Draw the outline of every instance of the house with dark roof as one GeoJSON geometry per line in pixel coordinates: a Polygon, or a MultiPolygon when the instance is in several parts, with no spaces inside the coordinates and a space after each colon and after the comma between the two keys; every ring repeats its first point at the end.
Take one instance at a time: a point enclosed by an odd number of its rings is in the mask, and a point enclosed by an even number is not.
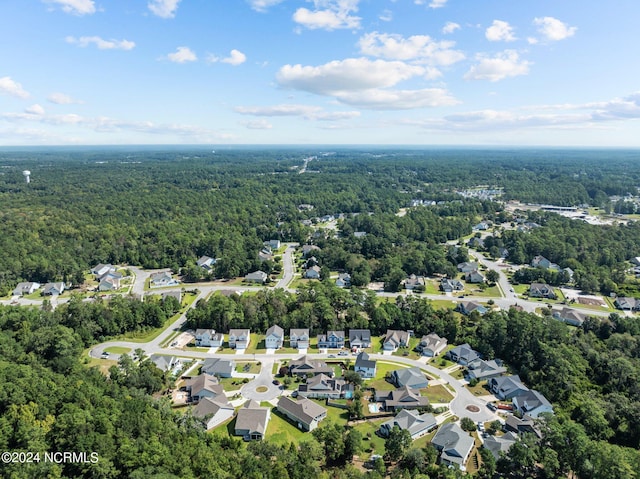
{"type": "Polygon", "coordinates": [[[250,329],[231,329],[229,332],[228,342],[230,348],[239,349],[246,349],[250,342],[250,329]]]}
{"type": "Polygon", "coordinates": [[[574,326],[580,327],[588,317],[584,314],[572,308],[565,307],[560,310],[555,310],[552,314],[553,317],[558,320],[574,326]]]}
{"type": "Polygon", "coordinates": [[[287,417],[300,429],[304,431],[313,431],[318,425],[327,415],[327,409],[321,406],[312,400],[305,398],[301,398],[297,401],[287,396],[281,396],[277,404],[277,410],[287,417]]]}
{"type": "Polygon", "coordinates": [[[553,408],[550,402],[540,393],[534,390],[530,390],[522,394],[514,397],[513,396],[512,402],[514,409],[523,415],[527,415],[533,418],[538,418],[539,415],[543,413],[553,413],[553,408]]]}
{"type": "Polygon", "coordinates": [[[493,456],[497,460],[503,455],[507,454],[511,446],[518,440],[518,436],[512,432],[508,432],[501,436],[488,436],[484,441],[483,446],[490,451],[493,456]]]}
{"type": "Polygon", "coordinates": [[[220,378],[228,378],[232,377],[234,371],[236,366],[235,361],[218,358],[207,358],[203,363],[201,368],[201,372],[205,374],[216,376],[220,378]]]}
{"type": "Polygon", "coordinates": [[[531,283],[529,290],[529,297],[541,298],[556,299],[556,295],[554,291],[553,287],[543,283],[539,283],[533,282],[535,283],[531,283]]]}
{"type": "Polygon", "coordinates": [[[390,372],[390,377],[393,384],[400,388],[407,386],[412,389],[420,389],[428,387],[428,380],[422,371],[417,367],[412,367],[410,368],[402,368],[390,372]]]}
{"type": "Polygon", "coordinates": [[[440,453],[440,463],[456,467],[462,470],[466,470],[466,463],[474,447],[474,441],[473,437],[463,430],[455,423],[447,423],[440,427],[431,441],[433,445],[440,453]]]}
{"type": "Polygon", "coordinates": [[[369,329],[350,329],[349,332],[349,343],[351,348],[355,348],[359,349],[368,348],[371,346],[371,334],[369,329]]]}
{"type": "Polygon", "coordinates": [[[293,348],[304,349],[308,349],[309,347],[310,336],[308,327],[303,329],[290,329],[290,347],[293,348]]]}
{"type": "Polygon", "coordinates": [[[486,307],[479,303],[474,301],[469,301],[465,302],[458,303],[457,309],[460,313],[469,316],[472,312],[477,311],[481,315],[485,314],[488,310],[486,307]]]}
{"type": "Polygon", "coordinates": [[[429,404],[429,400],[426,396],[421,396],[407,386],[391,391],[375,391],[375,401],[383,404],[383,409],[386,411],[393,411],[403,409],[416,409],[428,406],[429,404]]]}
{"type": "Polygon", "coordinates": [[[464,273],[469,273],[473,271],[477,271],[479,267],[478,263],[476,262],[462,262],[464,263],[459,263],[457,266],[458,271],[464,273]]]}
{"type": "Polygon", "coordinates": [[[443,278],[440,284],[440,288],[443,292],[448,293],[459,291],[464,291],[464,286],[462,282],[456,279],[451,279],[443,278]]]}
{"type": "Polygon", "coordinates": [[[305,259],[311,255],[315,253],[314,252],[322,250],[318,247],[318,246],[310,244],[306,244],[302,246],[302,255],[305,259]]]}
{"type": "Polygon", "coordinates": [[[376,361],[369,358],[369,354],[363,351],[357,355],[354,367],[355,372],[357,372],[364,378],[371,378],[375,377],[376,371],[376,361]]]}
{"type": "Polygon", "coordinates": [[[520,434],[530,433],[535,434],[538,438],[542,437],[541,432],[537,426],[534,419],[527,415],[526,415],[521,418],[512,414],[507,415],[503,429],[509,432],[520,434]]]}
{"type": "Polygon", "coordinates": [[[439,337],[436,333],[431,333],[431,334],[423,336],[417,348],[422,354],[424,356],[430,357],[434,357],[440,354],[447,346],[448,342],[446,338],[439,337]]]}
{"type": "Polygon", "coordinates": [[[238,410],[235,424],[234,435],[238,436],[242,436],[245,441],[256,440],[263,440],[270,417],[271,409],[267,407],[261,407],[257,401],[253,400],[249,400],[238,410]]]}
{"type": "Polygon", "coordinates": [[[498,377],[507,372],[507,370],[503,365],[502,361],[498,359],[490,360],[486,361],[481,359],[471,362],[467,367],[467,375],[470,380],[475,380],[479,381],[486,380],[496,377],[498,377]]]}
{"type": "Polygon", "coordinates": [[[389,437],[391,430],[396,426],[403,430],[409,431],[412,441],[428,433],[437,427],[437,423],[435,417],[430,413],[420,414],[413,410],[401,409],[395,417],[381,424],[378,430],[379,434],[383,437],[389,437]]]}
{"type": "Polygon", "coordinates": [[[202,398],[192,410],[193,416],[201,420],[207,430],[211,429],[229,419],[233,417],[235,409],[225,396],[218,396],[214,398],[206,397],[202,398]]]}
{"type": "Polygon", "coordinates": [[[214,398],[221,395],[226,397],[222,386],[216,377],[206,374],[201,374],[195,378],[191,378],[186,381],[186,389],[192,402],[197,402],[205,397],[214,398]]]}
{"type": "Polygon", "coordinates": [[[41,293],[43,296],[59,295],[63,293],[65,289],[65,282],[55,282],[53,283],[47,283],[45,284],[41,293]]]}
{"type": "Polygon", "coordinates": [[[617,297],[614,302],[615,308],[622,310],[635,311],[640,310],[640,300],[632,297],[617,297]]]}
{"type": "Polygon", "coordinates": [[[340,349],[344,347],[345,343],[345,331],[328,331],[326,335],[321,334],[317,336],[317,345],[319,349],[340,349]]]}
{"type": "Polygon", "coordinates": [[[513,375],[509,376],[502,376],[489,379],[488,384],[489,389],[499,400],[509,400],[516,396],[523,394],[529,390],[521,381],[518,375],[513,375]]]}
{"type": "Polygon", "coordinates": [[[216,263],[216,259],[209,257],[210,256],[202,255],[196,262],[197,265],[207,271],[211,271],[216,263]]]}
{"type": "Polygon", "coordinates": [[[312,360],[309,356],[305,355],[300,358],[295,360],[291,360],[289,364],[289,374],[293,376],[303,376],[324,374],[331,377],[334,375],[334,369],[326,364],[326,362],[319,360],[312,360]]]}
{"type": "Polygon", "coordinates": [[[352,384],[348,383],[343,379],[333,378],[324,374],[320,373],[311,378],[306,380],[306,383],[301,383],[298,387],[298,396],[316,399],[339,399],[344,398],[348,399],[352,397],[354,389],[352,384]]]}
{"type": "Polygon", "coordinates": [[[466,343],[461,345],[457,346],[447,352],[446,356],[453,361],[461,365],[466,365],[480,358],[479,353],[471,348],[469,344],[466,343]]]}
{"type": "Polygon", "coordinates": [[[393,330],[387,330],[385,337],[382,344],[383,350],[388,351],[396,351],[400,347],[407,347],[409,343],[410,336],[407,331],[393,330]]]}
{"type": "Polygon", "coordinates": [[[279,349],[283,347],[284,341],[284,329],[277,325],[273,325],[266,331],[265,342],[265,347],[268,349],[279,349]]]}

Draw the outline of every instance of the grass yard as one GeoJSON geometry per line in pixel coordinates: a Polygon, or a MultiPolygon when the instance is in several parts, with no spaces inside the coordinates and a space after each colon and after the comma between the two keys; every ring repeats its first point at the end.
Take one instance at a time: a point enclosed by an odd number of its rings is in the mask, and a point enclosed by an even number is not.
{"type": "Polygon", "coordinates": [[[469,385],[465,386],[470,392],[476,396],[481,396],[485,395],[490,394],[488,383],[485,379],[484,381],[480,381],[477,385],[472,387],[469,385]]]}
{"type": "Polygon", "coordinates": [[[437,431],[437,429],[433,431],[432,431],[424,436],[423,436],[419,438],[414,441],[411,447],[413,448],[420,449],[424,448],[428,444],[429,444],[435,435],[437,431]]]}
{"type": "Polygon", "coordinates": [[[439,286],[440,282],[436,280],[426,280],[425,283],[425,294],[440,294],[441,290],[440,292],[439,286]]]}
{"type": "Polygon", "coordinates": [[[296,354],[298,353],[298,349],[296,348],[286,348],[284,347],[277,350],[276,349],[276,354],[296,354]]]}
{"type": "Polygon", "coordinates": [[[395,356],[407,357],[411,359],[419,359],[421,356],[421,354],[415,351],[415,347],[419,344],[421,338],[411,337],[409,343],[408,347],[404,348],[400,348],[391,354],[395,356]]]}
{"type": "Polygon", "coordinates": [[[468,285],[467,289],[469,295],[483,297],[498,298],[503,296],[497,286],[489,287],[483,290],[472,285],[468,285]]]}
{"type": "Polygon", "coordinates": [[[240,389],[245,384],[244,381],[245,378],[219,378],[219,382],[223,387],[224,391],[235,391],[240,389]]]}
{"type": "Polygon", "coordinates": [[[108,376],[108,372],[111,366],[117,366],[117,361],[113,360],[102,359],[92,358],[88,358],[86,363],[87,367],[98,367],[101,373],[108,376]]]}
{"type": "Polygon", "coordinates": [[[330,406],[326,406],[326,405],[324,400],[319,400],[313,399],[314,402],[323,407],[327,409],[327,417],[321,422],[319,427],[322,427],[330,423],[337,423],[343,425],[345,425],[348,419],[348,410],[330,406]]]}
{"type": "Polygon", "coordinates": [[[435,309],[455,309],[458,303],[456,301],[446,300],[448,299],[443,299],[441,300],[431,300],[430,303],[435,309]]]}
{"type": "Polygon", "coordinates": [[[265,346],[265,334],[255,334],[251,333],[250,336],[250,342],[247,349],[245,351],[246,354],[264,353],[266,351],[265,346]]]}
{"type": "Polygon", "coordinates": [[[386,374],[391,371],[398,369],[404,368],[408,368],[408,366],[396,363],[390,363],[381,361],[377,361],[376,374],[375,378],[365,381],[364,386],[378,390],[394,390],[395,386],[385,380],[386,374]]]}
{"type": "Polygon", "coordinates": [[[390,418],[380,418],[382,419],[368,420],[357,425],[353,428],[360,432],[363,438],[362,442],[363,452],[360,457],[366,460],[372,455],[375,454],[383,455],[385,450],[385,440],[374,433],[376,432],[382,423],[390,418]]]}
{"type": "Polygon", "coordinates": [[[236,416],[220,424],[214,428],[210,430],[210,433],[222,438],[225,437],[233,437],[234,435],[236,420],[236,416]]]}
{"type": "Polygon", "coordinates": [[[420,395],[428,398],[431,403],[449,403],[454,397],[448,389],[444,385],[438,384],[420,390],[420,395]]]}
{"type": "Polygon", "coordinates": [[[249,361],[241,362],[236,363],[236,367],[235,370],[240,373],[246,373],[257,374],[261,371],[261,366],[257,362],[249,361]],[[248,365],[248,369],[244,369],[248,365]]]}
{"type": "Polygon", "coordinates": [[[125,354],[130,352],[131,348],[124,347],[118,346],[112,346],[104,349],[105,352],[116,354],[125,354]]]}

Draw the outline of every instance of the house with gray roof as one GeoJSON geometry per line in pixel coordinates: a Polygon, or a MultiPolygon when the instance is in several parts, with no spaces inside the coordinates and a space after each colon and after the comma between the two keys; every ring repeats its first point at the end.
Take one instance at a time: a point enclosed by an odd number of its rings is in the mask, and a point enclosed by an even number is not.
{"type": "MultiPolygon", "coordinates": [[[[196,329],[195,334],[195,345],[198,347],[215,347],[212,345],[212,341],[216,333],[214,329],[196,329]]],[[[221,345],[217,345],[218,348],[221,345]]]]}
{"type": "Polygon", "coordinates": [[[170,272],[166,271],[162,271],[164,272],[159,272],[151,274],[150,279],[150,287],[161,287],[174,286],[179,285],[180,282],[172,277],[170,272]]]}
{"type": "Polygon", "coordinates": [[[244,281],[248,282],[264,284],[265,283],[268,277],[267,273],[259,270],[248,274],[244,277],[244,281]]]}
{"type": "Polygon", "coordinates": [[[169,372],[181,367],[182,363],[181,359],[174,356],[157,355],[155,354],[150,356],[150,360],[154,363],[157,368],[164,372],[169,372]]]}
{"type": "Polygon", "coordinates": [[[533,258],[531,262],[531,267],[536,268],[548,269],[557,271],[560,269],[558,265],[552,262],[543,256],[539,255],[533,258]]]}
{"type": "Polygon", "coordinates": [[[540,298],[556,299],[556,295],[553,288],[547,284],[534,282],[535,283],[531,283],[529,290],[529,297],[540,298]]]}
{"type": "Polygon", "coordinates": [[[423,276],[416,276],[414,273],[407,278],[403,282],[404,288],[411,291],[417,288],[424,287],[425,285],[425,280],[423,276]]]}
{"type": "Polygon", "coordinates": [[[397,387],[401,388],[406,386],[412,389],[420,389],[428,387],[428,381],[425,375],[418,367],[412,367],[410,368],[403,368],[395,370],[390,373],[391,380],[397,387]]]}
{"type": "Polygon", "coordinates": [[[553,408],[550,402],[540,393],[534,390],[530,390],[522,394],[514,397],[513,396],[512,402],[514,409],[523,415],[527,415],[533,418],[538,418],[539,415],[543,413],[553,413],[553,408]]]}
{"type": "Polygon", "coordinates": [[[273,325],[266,331],[265,342],[265,347],[268,349],[279,349],[283,347],[284,341],[284,329],[277,325],[273,325]]]}
{"type": "Polygon", "coordinates": [[[440,284],[440,288],[443,292],[448,293],[458,291],[464,291],[464,286],[462,282],[456,279],[443,278],[440,284]]]}
{"type": "Polygon", "coordinates": [[[319,251],[321,250],[318,246],[310,244],[306,244],[302,246],[302,254],[304,258],[306,258],[313,254],[314,254],[315,251],[319,251]]]}
{"type": "Polygon", "coordinates": [[[12,294],[16,296],[21,296],[28,295],[33,293],[41,287],[40,283],[34,282],[20,282],[13,291],[12,294]]]}
{"type": "Polygon", "coordinates": [[[59,295],[63,293],[65,289],[65,282],[54,282],[52,283],[47,283],[45,284],[41,293],[43,296],[59,295]]]}
{"type": "Polygon", "coordinates": [[[473,437],[463,430],[455,423],[448,423],[442,425],[436,433],[431,442],[440,453],[440,463],[456,467],[462,470],[466,470],[466,463],[474,447],[474,441],[473,437]]]}
{"type": "Polygon", "coordinates": [[[343,288],[347,288],[351,286],[351,277],[349,273],[340,273],[337,279],[336,280],[336,285],[339,287],[343,288]]]}
{"type": "Polygon", "coordinates": [[[211,429],[229,419],[233,417],[235,409],[225,396],[218,396],[214,398],[206,397],[202,398],[192,410],[193,416],[201,420],[207,430],[211,429]]]}
{"type": "Polygon", "coordinates": [[[503,365],[502,361],[498,359],[485,361],[486,360],[479,359],[474,361],[467,366],[467,374],[470,380],[475,380],[480,381],[489,379],[500,376],[508,371],[503,365]]]}
{"type": "Polygon", "coordinates": [[[521,418],[513,414],[509,414],[506,418],[504,428],[504,430],[518,434],[532,433],[538,436],[538,438],[543,437],[539,429],[536,424],[534,419],[527,415],[525,415],[521,418]]]}
{"type": "Polygon", "coordinates": [[[394,426],[397,426],[401,429],[409,431],[412,441],[428,433],[437,427],[437,423],[435,417],[430,413],[420,414],[413,410],[401,409],[395,417],[381,424],[378,430],[379,434],[383,437],[389,437],[390,433],[394,426]]]}
{"type": "Polygon", "coordinates": [[[467,273],[478,270],[479,266],[477,262],[462,262],[464,263],[459,263],[457,266],[458,271],[463,273],[467,273]]]}
{"type": "Polygon", "coordinates": [[[555,310],[552,314],[553,317],[558,320],[574,326],[580,327],[588,317],[584,314],[572,308],[565,307],[560,310],[555,310]]]}
{"type": "Polygon", "coordinates": [[[512,432],[508,432],[501,436],[489,436],[485,438],[483,446],[490,451],[493,456],[497,460],[503,455],[507,454],[511,446],[518,440],[518,436],[512,432]]]}
{"type": "Polygon", "coordinates": [[[352,384],[347,383],[344,379],[334,378],[321,373],[311,378],[306,380],[306,383],[301,383],[298,387],[298,396],[316,399],[339,399],[343,398],[350,399],[353,395],[354,388],[352,384]]]}
{"type": "Polygon", "coordinates": [[[334,375],[334,369],[326,364],[326,362],[319,360],[312,360],[309,356],[305,355],[300,358],[295,360],[291,360],[289,364],[289,374],[297,376],[302,376],[324,374],[331,377],[334,375]]]}
{"type": "Polygon", "coordinates": [[[481,315],[485,314],[488,310],[486,307],[479,303],[474,301],[465,301],[467,302],[462,302],[458,304],[457,309],[460,313],[469,316],[472,312],[477,311],[481,315]]]}
{"type": "Polygon", "coordinates": [[[295,329],[291,328],[290,331],[290,348],[309,349],[310,333],[309,328],[299,329],[295,329]]]}
{"type": "Polygon", "coordinates": [[[91,273],[94,275],[95,279],[99,281],[103,276],[109,273],[116,272],[116,267],[110,264],[99,264],[91,269],[91,273]]]}
{"type": "Polygon", "coordinates": [[[360,374],[364,378],[371,378],[375,377],[376,371],[376,361],[370,359],[369,354],[363,351],[358,354],[354,366],[354,370],[360,374]]]}
{"type": "Polygon", "coordinates": [[[434,357],[440,354],[447,346],[448,342],[446,338],[443,338],[432,332],[431,334],[423,336],[417,348],[422,354],[422,356],[434,357]]]}
{"type": "Polygon", "coordinates": [[[483,283],[485,282],[485,278],[479,271],[475,270],[465,273],[465,280],[469,283],[474,283],[478,284],[483,283]]]}
{"type": "Polygon", "coordinates": [[[371,346],[371,334],[369,329],[350,329],[349,332],[349,343],[351,348],[355,348],[359,349],[368,348],[371,346]]]}
{"type": "Polygon", "coordinates": [[[405,331],[395,330],[387,330],[385,337],[382,344],[385,351],[396,351],[400,347],[407,347],[409,343],[410,337],[409,332],[405,331]]]}
{"type": "Polygon", "coordinates": [[[209,257],[210,256],[202,255],[196,262],[197,265],[207,271],[211,271],[216,263],[216,259],[209,257]]]}
{"type": "Polygon", "coordinates": [[[193,403],[197,402],[203,398],[206,397],[214,398],[221,395],[226,397],[222,386],[216,377],[206,374],[201,374],[193,378],[188,379],[186,383],[186,389],[193,403]]]}
{"type": "Polygon", "coordinates": [[[242,436],[245,441],[256,440],[262,440],[266,432],[267,426],[270,419],[271,409],[267,407],[261,407],[257,401],[253,400],[249,400],[238,410],[235,424],[234,435],[238,436],[242,436]]]}
{"type": "Polygon", "coordinates": [[[508,400],[518,395],[523,394],[529,390],[521,381],[518,375],[513,375],[509,376],[502,376],[489,379],[488,384],[489,389],[499,400],[508,400]]]}
{"type": "Polygon", "coordinates": [[[235,349],[246,349],[250,342],[250,329],[230,329],[228,339],[229,347],[235,349]]]}
{"type": "Polygon", "coordinates": [[[207,358],[203,363],[201,368],[201,372],[205,374],[212,375],[221,378],[228,378],[232,377],[236,365],[234,360],[229,360],[218,358],[207,358]]]}
{"type": "Polygon", "coordinates": [[[624,310],[633,311],[640,310],[640,302],[638,299],[631,297],[617,297],[614,302],[614,304],[617,309],[624,310]]]}
{"type": "Polygon", "coordinates": [[[98,287],[98,291],[113,291],[118,290],[121,286],[122,274],[115,272],[109,272],[102,276],[99,282],[98,287]]]}
{"type": "Polygon", "coordinates": [[[307,279],[320,279],[321,273],[321,268],[317,265],[313,265],[306,269],[303,276],[307,279]]]}
{"type": "Polygon", "coordinates": [[[407,386],[391,391],[380,391],[376,390],[375,395],[375,401],[383,404],[383,409],[386,411],[393,411],[403,409],[416,409],[428,406],[429,404],[429,399],[416,393],[410,388],[407,386]]]}
{"type": "Polygon", "coordinates": [[[449,351],[446,356],[453,361],[461,365],[466,365],[480,358],[479,353],[471,348],[469,344],[466,343],[461,345],[457,346],[449,351]]]}
{"type": "Polygon", "coordinates": [[[304,431],[313,431],[318,425],[327,415],[327,409],[321,406],[312,400],[305,398],[301,398],[297,401],[287,396],[281,396],[278,401],[277,406],[277,410],[287,417],[300,429],[304,431]]]}
{"type": "Polygon", "coordinates": [[[326,335],[321,334],[317,336],[318,348],[321,349],[340,349],[344,347],[345,343],[345,331],[333,331],[329,330],[326,335]]]}

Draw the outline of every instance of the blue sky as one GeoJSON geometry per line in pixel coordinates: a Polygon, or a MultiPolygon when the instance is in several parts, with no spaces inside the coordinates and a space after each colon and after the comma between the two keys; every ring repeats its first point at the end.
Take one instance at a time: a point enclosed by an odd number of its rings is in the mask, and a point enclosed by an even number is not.
{"type": "Polygon", "coordinates": [[[135,144],[366,144],[457,145],[640,146],[640,27],[640,3],[636,0],[595,1],[573,0],[28,0],[3,0],[0,4],[0,145],[135,144]]]}

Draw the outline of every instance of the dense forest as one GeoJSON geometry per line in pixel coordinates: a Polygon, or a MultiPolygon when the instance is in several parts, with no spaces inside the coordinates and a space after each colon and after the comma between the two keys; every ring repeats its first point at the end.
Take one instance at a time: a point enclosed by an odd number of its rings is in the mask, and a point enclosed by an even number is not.
{"type": "MultiPolygon", "coordinates": [[[[241,296],[214,295],[188,312],[188,327],[248,327],[260,333],[276,322],[283,327],[310,327],[313,333],[368,326],[375,335],[390,329],[412,329],[419,335],[435,332],[454,343],[468,342],[489,358],[502,358],[529,386],[538,389],[553,402],[556,414],[542,425],[542,438],[527,437],[498,462],[484,455],[479,477],[488,478],[635,478],[640,470],[640,329],[636,320],[613,314],[606,320],[587,320],[579,330],[549,318],[512,310],[464,317],[417,297],[400,297],[392,302],[377,301],[374,294],[356,288],[374,279],[393,292],[408,273],[456,275],[456,263],[466,260],[465,249],[442,244],[469,235],[478,220],[516,221],[498,202],[459,195],[456,191],[481,186],[501,189],[504,199],[569,206],[588,205],[621,210],[609,197],[637,194],[640,177],[638,152],[621,150],[484,150],[338,149],[327,151],[288,148],[211,150],[200,148],[164,149],[11,149],[0,152],[0,295],[5,296],[20,281],[53,281],[82,282],[90,267],[98,263],[128,264],[149,268],[189,269],[201,254],[219,258],[214,275],[231,278],[262,267],[257,254],[266,240],[314,241],[321,249],[316,256],[324,269],[351,271],[355,288],[344,290],[325,280],[300,287],[296,294],[274,289],[241,296]],[[343,212],[336,235],[317,235],[301,222],[343,212]],[[412,208],[399,215],[415,199],[437,203],[431,207],[412,208]],[[298,174],[304,157],[314,156],[305,174],[298,174]],[[31,170],[31,183],[27,184],[20,171],[31,170]]],[[[105,375],[86,365],[80,354],[87,346],[127,332],[148,330],[162,325],[180,306],[172,299],[138,302],[132,298],[86,301],[77,296],[53,309],[0,306],[0,443],[7,451],[97,451],[98,463],[3,465],[2,477],[163,478],[358,478],[366,475],[349,464],[348,456],[361,448],[361,439],[347,429],[321,432],[296,445],[249,444],[208,433],[188,414],[178,414],[159,393],[167,380],[149,361],[123,362],[105,375]]],[[[638,222],[605,228],[534,211],[525,218],[542,226],[526,232],[499,230],[485,248],[507,247],[513,261],[527,263],[537,254],[575,271],[577,284],[585,290],[624,293],[638,291],[636,280],[625,274],[627,260],[640,254],[638,222]]],[[[401,450],[391,471],[382,467],[365,474],[372,479],[391,473],[392,478],[457,478],[463,473],[436,465],[434,448],[401,450]]],[[[533,280],[534,272],[524,272],[523,281],[533,280]]]]}

